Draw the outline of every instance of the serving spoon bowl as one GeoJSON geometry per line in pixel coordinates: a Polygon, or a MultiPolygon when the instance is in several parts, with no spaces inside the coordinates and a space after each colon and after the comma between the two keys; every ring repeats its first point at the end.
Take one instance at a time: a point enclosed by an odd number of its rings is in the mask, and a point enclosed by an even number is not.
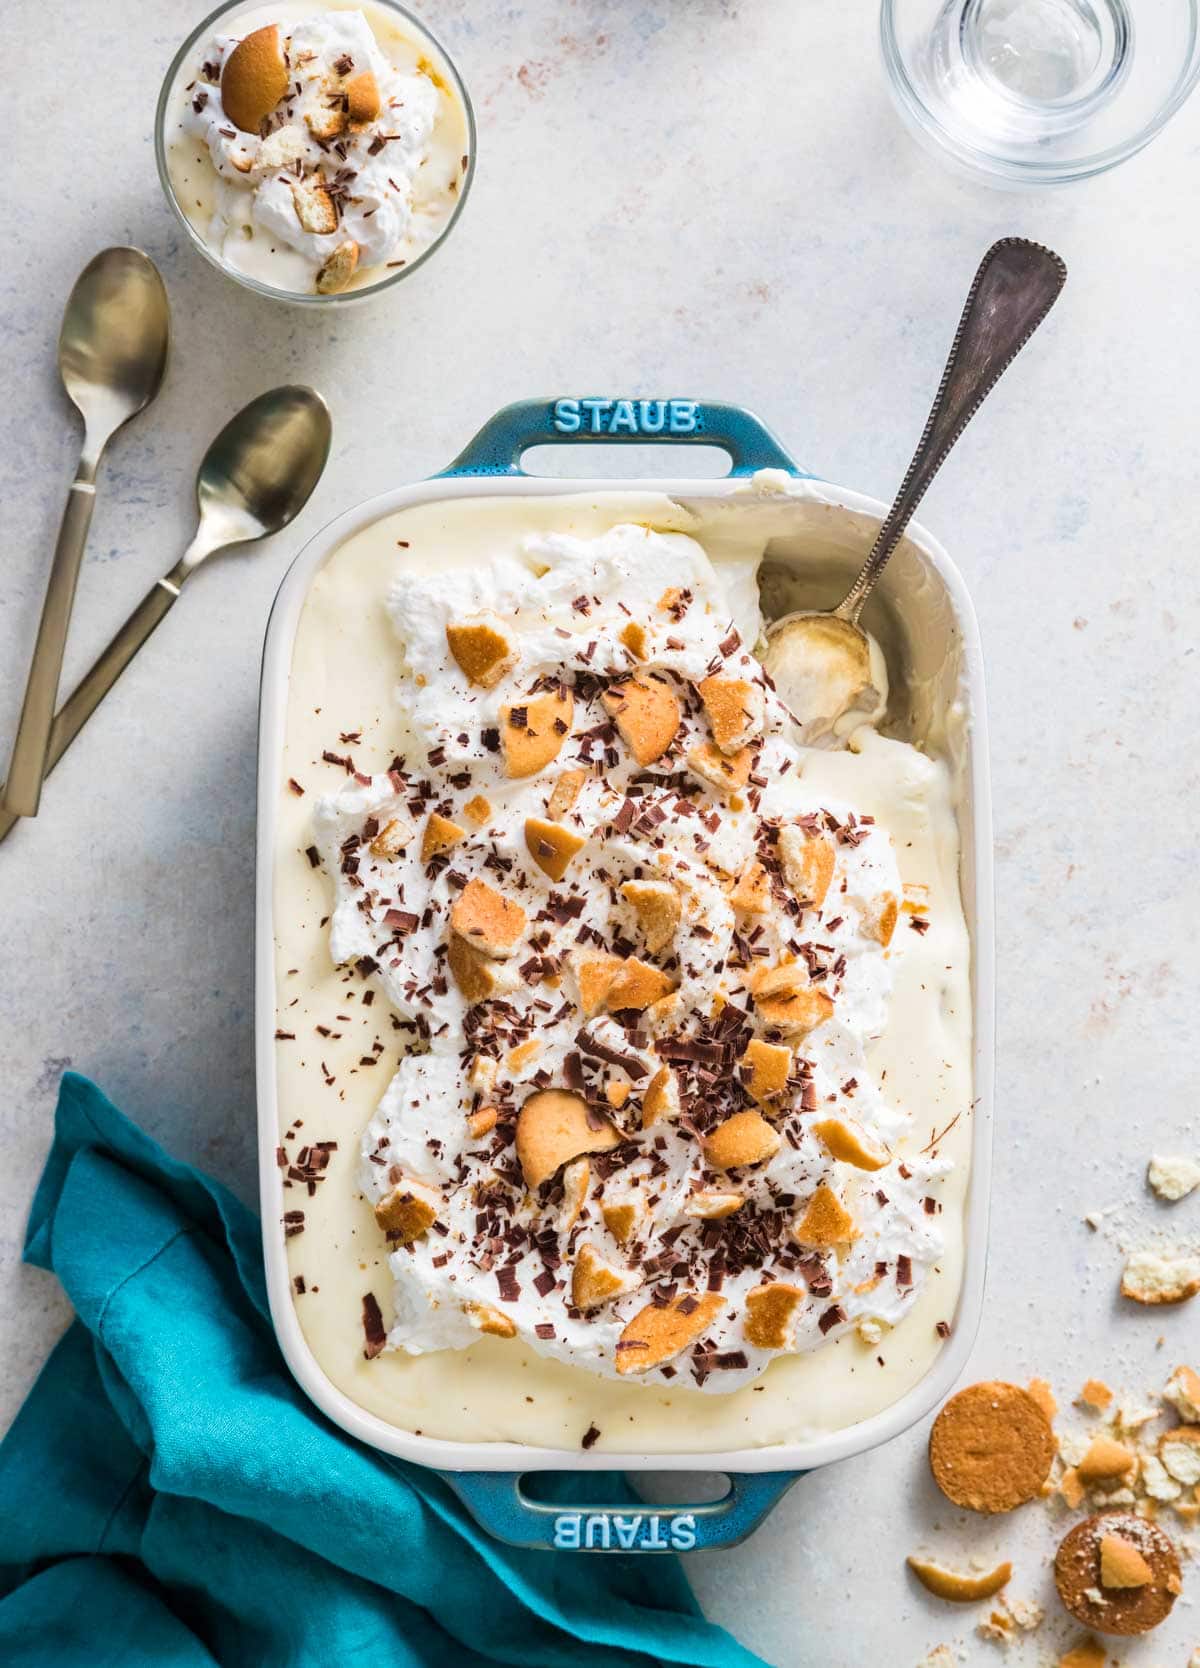
{"type": "Polygon", "coordinates": [[[858,623],[864,606],[932,480],[988,394],[1047,315],[1066,282],[1066,267],[1060,257],[1037,243],[1010,236],[989,248],[975,275],[923,433],[900,488],[867,557],[843,600],[832,611],[796,611],[776,619],[767,630],[763,663],[806,740],[814,743],[835,732],[849,713],[877,717],[887,680],[880,650],[858,623]]]}
{"type": "MultiPolygon", "coordinates": [[[[285,528],[305,506],[324,469],[331,443],[331,417],[322,397],[310,387],[295,385],[273,389],[251,401],[227,423],[209,446],[198,470],[196,489],[199,523],[195,535],[177,564],[152,587],[78,685],[51,724],[46,770],[51,770],[131,660],[172,608],[188,578],[203,562],[219,551],[264,538],[285,528]]],[[[7,809],[0,811],[0,842],[19,818],[7,809]]]]}
{"type": "Polygon", "coordinates": [[[60,527],[3,798],[4,809],[19,816],[37,815],[68,628],[94,501],[98,463],[112,434],[155,399],[163,381],[169,350],[169,307],[163,281],[152,261],[136,247],[113,247],[100,252],[80,273],[66,305],[58,346],[58,367],[65,391],[84,419],[85,431],[80,458],[60,527]]]}

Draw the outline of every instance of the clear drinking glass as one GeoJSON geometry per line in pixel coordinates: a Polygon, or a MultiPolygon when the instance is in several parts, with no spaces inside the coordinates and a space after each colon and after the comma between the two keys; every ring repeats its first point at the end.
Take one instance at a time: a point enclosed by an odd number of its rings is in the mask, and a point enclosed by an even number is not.
{"type": "Polygon", "coordinates": [[[891,91],[900,113],[917,138],[965,170],[1006,186],[1061,184],[1106,170],[1140,150],[1158,133],[1191,92],[1200,74],[1199,0],[881,0],[880,44],[891,91]]]}

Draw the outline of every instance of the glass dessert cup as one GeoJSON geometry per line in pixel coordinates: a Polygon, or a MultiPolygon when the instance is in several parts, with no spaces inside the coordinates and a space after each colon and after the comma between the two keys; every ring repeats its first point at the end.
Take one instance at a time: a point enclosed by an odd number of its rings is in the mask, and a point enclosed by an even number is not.
{"type": "Polygon", "coordinates": [[[182,43],[165,74],[155,112],[155,159],[163,194],[194,248],[215,268],[241,287],[277,301],[303,307],[342,307],[364,301],[390,289],[417,271],[438,251],[460,219],[474,178],[477,134],[473,106],[464,81],[447,51],[421,20],[393,0],[365,0],[362,9],[345,0],[330,0],[329,10],[365,10],[391,14],[403,34],[427,51],[433,67],[461,108],[466,137],[464,151],[467,160],[453,206],[443,226],[423,249],[385,276],[330,293],[304,292],[265,281],[231,264],[184,209],[171,170],[169,128],[184,91],[181,78],[198,47],[223,25],[251,16],[257,27],[266,8],[249,0],[231,0],[206,16],[182,43]]]}

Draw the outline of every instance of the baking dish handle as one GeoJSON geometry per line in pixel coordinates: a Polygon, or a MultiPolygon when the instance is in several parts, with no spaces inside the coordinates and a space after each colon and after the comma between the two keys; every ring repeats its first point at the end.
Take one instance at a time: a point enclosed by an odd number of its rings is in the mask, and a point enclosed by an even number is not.
{"type": "Polygon", "coordinates": [[[442,1474],[481,1527],[501,1542],[533,1549],[623,1553],[670,1553],[730,1546],[748,1537],[804,1471],[728,1475],[729,1491],[719,1500],[693,1505],[656,1506],[640,1502],[571,1506],[532,1499],[521,1487],[524,1473],[448,1472],[442,1474]]]}
{"type": "Polygon", "coordinates": [[[701,444],[723,449],[731,459],[732,476],[745,476],[764,468],[780,469],[794,476],[808,476],[760,419],[743,407],[726,403],[674,398],[662,399],[570,398],[520,401],[500,409],[479,431],[441,476],[523,476],[522,454],[531,447],[550,444],[701,444]]]}

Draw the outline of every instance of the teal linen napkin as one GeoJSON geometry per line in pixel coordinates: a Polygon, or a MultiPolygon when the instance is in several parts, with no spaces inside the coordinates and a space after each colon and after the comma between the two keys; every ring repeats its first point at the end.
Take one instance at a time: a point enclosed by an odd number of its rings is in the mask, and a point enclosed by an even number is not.
{"type": "MultiPolygon", "coordinates": [[[[307,1402],[285,1368],[270,1327],[256,1219],[221,1185],[163,1152],[84,1078],[68,1073],[61,1086],[54,1143],[32,1206],[25,1257],[57,1273],[79,1316],[53,1353],[0,1449],[0,1660],[9,1668],[132,1668],[143,1663],[162,1668],[340,1668],[356,1660],[380,1668],[507,1663],[527,1668],[680,1663],[695,1668],[749,1668],[760,1661],[701,1615],[677,1559],[534,1553],[495,1543],[477,1527],[439,1476],[378,1454],[344,1435],[307,1402]]],[[[602,1479],[609,1500],[631,1498],[619,1477],[602,1479]]]]}

